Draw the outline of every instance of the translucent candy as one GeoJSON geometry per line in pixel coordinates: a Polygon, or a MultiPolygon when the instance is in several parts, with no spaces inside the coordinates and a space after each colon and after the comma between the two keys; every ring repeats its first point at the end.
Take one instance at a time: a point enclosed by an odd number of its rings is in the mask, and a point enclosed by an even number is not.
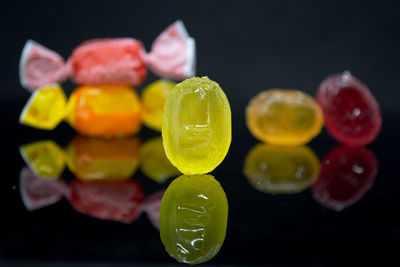
{"type": "Polygon", "coordinates": [[[140,153],[141,162],[140,164],[140,168],[143,174],[155,181],[159,183],[164,183],[168,178],[177,176],[181,173],[171,163],[166,156],[163,146],[161,137],[156,137],[146,142],[141,146],[140,153]]]}
{"type": "Polygon", "coordinates": [[[223,189],[213,176],[209,175],[182,175],[171,183],[167,189],[161,201],[159,225],[161,240],[170,256],[174,258],[179,262],[183,262],[191,264],[198,264],[209,260],[217,254],[224,241],[227,227],[228,205],[227,199],[223,189]]]}
{"type": "Polygon", "coordinates": [[[200,78],[195,77],[184,81],[176,86],[168,97],[164,107],[164,112],[162,126],[163,145],[167,156],[174,166],[176,166],[183,174],[200,174],[209,172],[216,168],[222,161],[228,152],[231,140],[231,112],[228,100],[219,85],[206,77],[200,78]]]}
{"type": "Polygon", "coordinates": [[[353,76],[347,71],[343,73],[330,76],[323,81],[319,87],[317,94],[317,99],[322,108],[324,115],[326,127],[329,133],[339,142],[352,146],[363,146],[375,140],[381,129],[382,122],[381,113],[377,102],[366,85],[353,76]]]}
{"type": "Polygon", "coordinates": [[[158,80],[145,87],[141,95],[142,107],[142,115],[143,123],[148,127],[152,129],[157,131],[161,131],[162,125],[162,119],[165,101],[171,90],[175,87],[176,83],[170,81],[164,80],[158,80]]]}
{"type": "Polygon", "coordinates": [[[253,147],[245,158],[244,172],[250,184],[261,192],[269,193],[290,194],[296,193],[302,191],[312,185],[317,178],[320,168],[318,158],[311,149],[306,146],[284,147],[264,144],[260,143],[253,147]]]}
{"type": "Polygon", "coordinates": [[[246,109],[246,119],[247,125],[250,131],[257,139],[271,144],[280,145],[301,145],[306,143],[319,134],[323,125],[323,119],[322,112],[317,102],[310,96],[302,92],[296,90],[274,89],[262,92],[253,98],[249,103],[246,109]]]}
{"type": "Polygon", "coordinates": [[[340,211],[352,205],[360,200],[372,186],[376,178],[378,170],[378,162],[372,151],[362,147],[357,147],[339,146],[329,153],[322,161],[320,174],[316,182],[312,187],[312,193],[317,202],[324,206],[337,211],[340,211]]]}

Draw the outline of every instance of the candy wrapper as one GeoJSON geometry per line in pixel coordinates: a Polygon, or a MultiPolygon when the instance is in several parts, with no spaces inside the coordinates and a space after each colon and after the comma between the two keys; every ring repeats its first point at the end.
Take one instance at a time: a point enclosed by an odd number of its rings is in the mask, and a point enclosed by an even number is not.
{"type": "Polygon", "coordinates": [[[84,135],[95,136],[123,136],[136,133],[140,130],[141,124],[141,107],[139,98],[136,92],[126,85],[105,85],[81,86],[74,90],[68,101],[61,87],[57,84],[42,87],[33,93],[24,108],[20,116],[20,123],[26,125],[36,128],[47,130],[53,130],[62,120],[66,120],[76,131],[84,135]]]}
{"type": "Polygon", "coordinates": [[[146,53],[144,46],[140,41],[131,38],[97,39],[87,41],[76,47],[66,64],[61,56],[36,42],[29,39],[24,47],[20,61],[20,81],[23,87],[33,90],[39,87],[53,83],[59,83],[70,77],[78,84],[128,84],[134,86],[140,85],[147,76],[147,66],[157,75],[168,79],[181,80],[194,76],[195,56],[195,41],[188,34],[182,22],[178,20],[161,33],[154,42],[150,53],[146,53]]]}

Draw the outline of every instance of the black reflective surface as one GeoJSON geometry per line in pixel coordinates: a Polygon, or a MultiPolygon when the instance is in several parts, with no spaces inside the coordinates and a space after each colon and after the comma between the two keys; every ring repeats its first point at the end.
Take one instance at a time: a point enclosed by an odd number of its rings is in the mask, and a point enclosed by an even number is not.
{"type": "MultiPolygon", "coordinates": [[[[52,140],[62,148],[66,147],[75,136],[74,132],[65,122],[49,133],[18,125],[18,116],[29,95],[18,83],[18,63],[20,52],[26,39],[36,39],[67,57],[76,45],[88,38],[128,36],[143,40],[147,49],[159,31],[177,18],[182,18],[189,32],[197,41],[198,75],[207,75],[219,83],[226,93],[232,107],[232,145],[225,160],[212,173],[221,184],[229,202],[229,214],[225,240],[218,254],[206,264],[249,265],[357,265],[375,260],[379,265],[392,259],[392,265],[397,265],[396,252],[400,239],[399,205],[400,201],[399,128],[400,118],[398,80],[400,8],[396,1],[357,1],[257,1],[251,4],[245,1],[213,3],[209,2],[196,3],[175,1],[156,4],[151,1],[137,2],[99,3],[97,10],[89,3],[79,4],[64,1],[58,3],[8,2],[1,11],[2,47],[0,104],[1,136],[1,180],[0,264],[17,266],[32,262],[42,266],[44,262],[52,266],[56,263],[75,264],[95,264],[102,262],[112,264],[178,264],[165,251],[156,226],[158,204],[161,192],[166,189],[172,178],[160,183],[148,178],[139,168],[128,180],[115,183],[128,183],[135,190],[140,187],[142,192],[104,208],[116,212],[123,206],[128,210],[127,217],[110,217],[108,213],[93,213],[71,201],[69,189],[82,187],[82,183],[69,168],[65,168],[59,184],[49,186],[50,195],[42,192],[48,201],[38,203],[33,212],[27,209],[21,196],[20,175],[26,164],[20,155],[19,146],[41,140],[52,140]],[[296,88],[313,95],[320,81],[328,75],[348,69],[358,78],[368,85],[381,107],[383,118],[383,127],[378,139],[366,148],[372,156],[362,162],[368,166],[371,158],[376,158],[376,176],[368,175],[364,178],[353,174],[362,173],[360,166],[369,173],[374,173],[374,162],[371,170],[360,163],[351,166],[352,173],[330,187],[328,182],[290,194],[271,194],[255,189],[244,175],[244,162],[249,152],[258,142],[247,130],[244,119],[244,109],[250,98],[260,91],[270,88],[296,88]],[[326,194],[341,185],[348,189],[346,194],[326,194]],[[146,206],[146,210],[136,209],[137,201],[146,206]]],[[[307,145],[322,163],[339,145],[324,131],[307,145]]],[[[143,127],[138,136],[142,144],[159,134],[143,127]]],[[[115,201],[113,190],[118,191],[118,186],[105,186],[111,192],[101,199],[105,201],[115,201]]],[[[69,94],[75,86],[70,81],[62,85],[69,94]]],[[[150,75],[138,91],[158,77],[150,75]]],[[[88,188],[88,194],[100,191],[88,188]]]]}

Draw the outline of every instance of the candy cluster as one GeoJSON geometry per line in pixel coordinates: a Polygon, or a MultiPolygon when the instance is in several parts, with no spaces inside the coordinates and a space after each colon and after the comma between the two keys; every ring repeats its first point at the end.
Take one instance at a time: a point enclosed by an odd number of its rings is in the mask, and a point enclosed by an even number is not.
{"type": "Polygon", "coordinates": [[[142,122],[152,129],[160,131],[163,107],[166,97],[176,83],[166,80],[160,80],[151,84],[143,90],[141,101],[131,86],[138,86],[143,83],[147,73],[147,66],[160,76],[167,79],[180,80],[194,76],[195,50],[194,38],[189,37],[181,21],[177,21],[166,29],[154,42],[150,53],[146,53],[141,42],[130,38],[102,39],[87,41],[77,47],[73,52],[67,63],[56,53],[33,41],[28,41],[23,50],[20,62],[20,76],[21,84],[34,92],[22,111],[20,118],[20,123],[37,128],[49,130],[54,129],[64,118],[78,133],[90,136],[124,136],[136,133],[140,130],[142,122]],[[67,78],[71,77],[73,81],[80,85],[71,95],[68,101],[59,83],[67,78]]]}
{"type": "Polygon", "coordinates": [[[273,145],[304,145],[319,134],[324,123],[330,135],[341,143],[351,146],[363,146],[375,140],[381,129],[382,121],[379,107],[375,99],[367,87],[346,70],[342,73],[330,76],[323,80],[317,91],[317,101],[303,92],[296,90],[273,89],[262,92],[251,100],[246,109],[246,120],[249,130],[257,139],[273,145]]]}

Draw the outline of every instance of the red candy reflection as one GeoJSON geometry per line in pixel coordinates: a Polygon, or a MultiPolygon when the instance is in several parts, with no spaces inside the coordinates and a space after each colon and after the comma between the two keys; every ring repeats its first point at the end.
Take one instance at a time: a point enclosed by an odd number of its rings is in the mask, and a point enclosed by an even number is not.
{"type": "Polygon", "coordinates": [[[136,220],[140,215],[140,206],[143,200],[144,196],[143,188],[139,182],[133,180],[117,181],[96,181],[84,182],[76,179],[70,184],[71,188],[71,192],[70,203],[77,211],[89,216],[91,216],[99,219],[117,221],[126,223],[130,223],[136,220]]]}
{"type": "Polygon", "coordinates": [[[332,151],[325,157],[321,163],[321,169],[320,174],[316,182],[312,187],[312,193],[317,202],[324,206],[335,210],[340,211],[352,205],[361,199],[365,193],[369,190],[375,181],[378,170],[378,165],[375,155],[369,150],[362,147],[355,147],[339,146],[332,151]]]}

